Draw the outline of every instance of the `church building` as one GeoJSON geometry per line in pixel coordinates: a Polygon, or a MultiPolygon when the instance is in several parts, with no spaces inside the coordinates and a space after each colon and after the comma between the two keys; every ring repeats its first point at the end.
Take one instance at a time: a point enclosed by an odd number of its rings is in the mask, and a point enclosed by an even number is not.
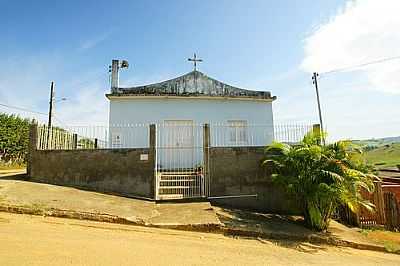
{"type": "Polygon", "coordinates": [[[111,92],[105,96],[110,100],[109,119],[110,144],[114,148],[147,148],[149,141],[149,134],[146,125],[155,124],[157,128],[158,167],[172,169],[182,168],[191,169],[202,164],[204,156],[202,146],[204,145],[201,125],[208,124],[210,132],[210,139],[208,145],[213,147],[264,146],[271,143],[274,139],[272,102],[277,98],[268,91],[257,91],[238,88],[212,78],[197,70],[196,63],[200,60],[195,57],[189,60],[194,62],[195,66],[193,71],[175,78],[157,83],[132,87],[120,88],[118,82],[118,74],[119,68],[127,67],[127,61],[114,60],[111,68],[112,76],[111,92]],[[142,132],[137,128],[144,124],[142,132]]]}

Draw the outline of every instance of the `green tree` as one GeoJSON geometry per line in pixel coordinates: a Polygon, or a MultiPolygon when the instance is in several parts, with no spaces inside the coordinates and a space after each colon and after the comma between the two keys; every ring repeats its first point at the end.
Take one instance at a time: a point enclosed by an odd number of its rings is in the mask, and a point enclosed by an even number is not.
{"type": "Polygon", "coordinates": [[[337,207],[342,204],[348,206],[352,211],[356,211],[361,206],[373,211],[374,205],[363,199],[360,193],[360,189],[364,189],[370,192],[374,189],[373,179],[377,177],[370,173],[370,169],[364,164],[359,155],[362,151],[350,142],[346,141],[341,141],[324,146],[319,145],[320,138],[319,134],[308,133],[299,145],[292,146],[282,143],[274,143],[266,148],[266,153],[267,157],[263,164],[272,169],[274,181],[284,186],[289,194],[295,197],[303,214],[306,225],[315,230],[322,231],[327,229],[331,217],[337,207]]]}
{"type": "Polygon", "coordinates": [[[96,146],[95,145],[94,141],[88,138],[81,138],[83,139],[79,139],[78,144],[79,147],[85,149],[92,149],[96,146]]]}
{"type": "Polygon", "coordinates": [[[23,119],[17,116],[0,113],[0,160],[7,162],[16,162],[18,163],[25,162],[28,150],[29,136],[29,127],[30,123],[28,119],[23,119]]]}

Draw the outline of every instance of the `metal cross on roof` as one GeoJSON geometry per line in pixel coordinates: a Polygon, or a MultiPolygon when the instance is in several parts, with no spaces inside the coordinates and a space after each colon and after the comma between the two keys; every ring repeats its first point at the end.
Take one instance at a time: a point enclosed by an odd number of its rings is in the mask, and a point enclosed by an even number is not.
{"type": "Polygon", "coordinates": [[[201,59],[197,59],[196,53],[194,53],[194,57],[192,58],[188,58],[188,62],[189,61],[193,62],[194,66],[194,71],[198,70],[197,69],[197,62],[203,62],[203,60],[201,59]]]}

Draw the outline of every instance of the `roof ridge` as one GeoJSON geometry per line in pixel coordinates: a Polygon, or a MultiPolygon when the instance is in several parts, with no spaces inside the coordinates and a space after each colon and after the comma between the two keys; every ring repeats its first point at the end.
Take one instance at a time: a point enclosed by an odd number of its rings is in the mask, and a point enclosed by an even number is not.
{"type": "Polygon", "coordinates": [[[197,95],[220,96],[236,96],[252,97],[268,99],[274,99],[269,91],[260,91],[244,89],[224,83],[207,75],[202,72],[197,70],[194,70],[177,77],[159,82],[150,84],[137,86],[133,87],[119,88],[111,94],[117,93],[115,94],[146,95],[197,95]]]}
{"type": "Polygon", "coordinates": [[[130,89],[139,88],[147,86],[151,86],[159,84],[173,81],[190,75],[195,73],[199,73],[204,76],[210,79],[213,79],[202,72],[197,70],[193,70],[177,77],[164,80],[156,82],[150,83],[151,84],[140,85],[129,87],[124,87],[126,88],[120,87],[120,89],[130,89]]]}

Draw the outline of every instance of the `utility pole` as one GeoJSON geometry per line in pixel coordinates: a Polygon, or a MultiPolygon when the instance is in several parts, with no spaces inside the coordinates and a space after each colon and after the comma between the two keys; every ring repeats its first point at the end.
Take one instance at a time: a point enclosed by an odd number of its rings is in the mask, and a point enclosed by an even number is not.
{"type": "Polygon", "coordinates": [[[321,139],[324,146],[325,144],[324,129],[323,124],[321,108],[320,101],[318,86],[317,78],[319,77],[318,73],[314,72],[312,77],[313,83],[315,86],[317,98],[318,109],[319,115],[320,124],[321,130],[320,128],[321,135],[321,139]]]}
{"type": "Polygon", "coordinates": [[[46,146],[49,147],[50,135],[50,133],[52,125],[52,117],[53,111],[54,97],[55,83],[53,82],[51,82],[50,93],[49,107],[48,122],[47,142],[46,146]]]}
{"type": "Polygon", "coordinates": [[[50,128],[52,125],[52,114],[53,110],[54,96],[55,83],[53,82],[51,82],[50,93],[49,107],[48,122],[48,127],[50,128]]]}

